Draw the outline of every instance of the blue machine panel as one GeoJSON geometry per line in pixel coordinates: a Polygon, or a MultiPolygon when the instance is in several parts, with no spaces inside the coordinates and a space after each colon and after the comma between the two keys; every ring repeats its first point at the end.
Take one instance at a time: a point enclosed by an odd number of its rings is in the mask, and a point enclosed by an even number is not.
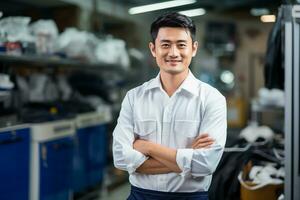
{"type": "Polygon", "coordinates": [[[75,151],[74,161],[73,182],[73,188],[75,192],[81,192],[85,190],[90,187],[94,186],[101,183],[103,178],[105,164],[107,152],[107,144],[106,125],[97,125],[99,126],[94,126],[83,128],[77,129],[77,147],[75,151]]]}
{"type": "Polygon", "coordinates": [[[11,131],[0,132],[0,178],[0,199],[3,200],[29,200],[29,165],[30,141],[29,128],[24,128],[22,129],[18,129],[11,131]]]}
{"type": "Polygon", "coordinates": [[[89,161],[88,168],[88,182],[89,186],[93,186],[102,182],[103,177],[104,173],[105,163],[106,165],[107,148],[108,140],[107,142],[106,127],[107,126],[104,125],[100,126],[94,127],[94,130],[89,139],[88,157],[89,161]]]}
{"type": "Polygon", "coordinates": [[[68,200],[70,197],[71,184],[72,178],[72,174],[74,147],[74,137],[67,137],[60,139],[54,139],[56,140],[40,143],[39,147],[40,161],[40,200],[68,200]]]}

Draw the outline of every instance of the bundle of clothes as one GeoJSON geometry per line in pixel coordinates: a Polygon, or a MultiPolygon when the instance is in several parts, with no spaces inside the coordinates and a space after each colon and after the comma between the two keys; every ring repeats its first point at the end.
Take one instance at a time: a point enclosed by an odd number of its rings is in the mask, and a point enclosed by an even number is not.
{"type": "Polygon", "coordinates": [[[282,134],[276,134],[269,128],[265,126],[258,126],[252,124],[242,130],[238,137],[229,136],[223,156],[214,174],[209,192],[209,200],[247,200],[256,199],[254,200],[266,199],[270,200],[275,199],[277,200],[279,196],[283,194],[284,170],[284,142],[282,134]]]}

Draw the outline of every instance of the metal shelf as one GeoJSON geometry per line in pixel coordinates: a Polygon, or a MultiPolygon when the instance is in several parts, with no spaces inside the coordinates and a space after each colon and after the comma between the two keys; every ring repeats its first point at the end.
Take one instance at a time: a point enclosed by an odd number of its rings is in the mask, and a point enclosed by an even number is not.
{"type": "Polygon", "coordinates": [[[251,108],[252,112],[284,112],[284,107],[280,106],[270,105],[264,105],[260,104],[257,100],[253,100],[251,104],[251,108]]]}
{"type": "Polygon", "coordinates": [[[1,53],[0,54],[0,62],[5,63],[31,64],[36,66],[51,67],[62,67],[70,69],[81,70],[100,70],[115,71],[121,73],[125,72],[121,67],[115,64],[110,64],[99,62],[90,62],[80,61],[69,59],[65,59],[53,56],[49,56],[29,55],[9,55],[1,53]]]}
{"type": "Polygon", "coordinates": [[[257,105],[256,105],[257,106],[254,111],[261,112],[284,112],[284,107],[274,106],[257,105]]]}

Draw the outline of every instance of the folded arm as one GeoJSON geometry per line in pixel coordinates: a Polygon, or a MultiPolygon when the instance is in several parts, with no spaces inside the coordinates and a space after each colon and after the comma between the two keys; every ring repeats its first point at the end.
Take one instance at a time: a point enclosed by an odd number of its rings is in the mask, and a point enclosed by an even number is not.
{"type": "MultiPolygon", "coordinates": [[[[150,174],[157,174],[174,172],[176,173],[180,173],[182,172],[178,165],[176,161],[176,156],[177,150],[175,149],[170,148],[151,142],[143,140],[136,140],[134,143],[134,149],[142,153],[150,158],[141,165],[137,170],[137,172],[141,173],[150,174]]],[[[191,147],[192,149],[208,148],[213,144],[214,140],[207,135],[209,134],[201,134],[201,136],[195,139],[191,147]]]]}

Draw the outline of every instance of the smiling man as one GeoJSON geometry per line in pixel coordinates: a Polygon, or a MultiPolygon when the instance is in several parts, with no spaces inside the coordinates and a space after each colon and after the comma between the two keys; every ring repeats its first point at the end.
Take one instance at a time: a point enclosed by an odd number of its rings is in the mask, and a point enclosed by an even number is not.
{"type": "Polygon", "coordinates": [[[151,25],[151,31],[152,41],[149,45],[150,50],[160,70],[157,77],[129,91],[123,101],[117,125],[113,133],[113,145],[114,163],[117,168],[128,171],[130,175],[129,180],[131,184],[131,192],[128,200],[203,200],[208,200],[208,190],[211,182],[212,174],[216,168],[221,158],[226,140],[226,102],[224,97],[214,88],[195,78],[189,68],[192,58],[196,55],[198,44],[195,40],[196,29],[192,19],[177,13],[168,13],[157,18],[151,25]]]}

